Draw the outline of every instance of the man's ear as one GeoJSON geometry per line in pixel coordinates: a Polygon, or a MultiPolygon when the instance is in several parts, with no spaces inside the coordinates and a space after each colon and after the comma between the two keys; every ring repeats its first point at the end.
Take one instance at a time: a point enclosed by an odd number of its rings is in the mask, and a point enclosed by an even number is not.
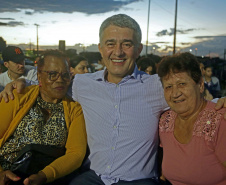
{"type": "Polygon", "coordinates": [[[9,65],[9,63],[8,62],[4,62],[4,65],[7,69],[9,65]]]}
{"type": "Polygon", "coordinates": [[[141,53],[143,48],[143,44],[140,43],[137,49],[137,56],[136,57],[138,58],[140,54],[141,53]]]}
{"type": "Polygon", "coordinates": [[[99,42],[98,47],[99,51],[103,59],[102,53],[102,50],[101,45],[99,42]]]}

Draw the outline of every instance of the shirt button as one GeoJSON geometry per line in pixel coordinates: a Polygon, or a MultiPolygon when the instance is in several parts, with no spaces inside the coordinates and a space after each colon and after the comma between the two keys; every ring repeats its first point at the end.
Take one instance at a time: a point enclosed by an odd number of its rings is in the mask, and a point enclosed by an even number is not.
{"type": "Polygon", "coordinates": [[[118,106],[116,104],[115,106],[116,110],[118,106]]]}
{"type": "Polygon", "coordinates": [[[116,148],[112,147],[112,151],[113,150],[116,148]]]}
{"type": "Polygon", "coordinates": [[[118,127],[116,126],[112,127],[115,129],[118,127]]]}
{"type": "Polygon", "coordinates": [[[109,170],[110,166],[110,165],[108,165],[107,167],[109,170]]]}

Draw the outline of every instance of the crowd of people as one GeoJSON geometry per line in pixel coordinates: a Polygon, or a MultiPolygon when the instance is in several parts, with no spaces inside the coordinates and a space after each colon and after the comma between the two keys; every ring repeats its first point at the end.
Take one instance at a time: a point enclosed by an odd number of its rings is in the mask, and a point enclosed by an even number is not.
{"type": "Polygon", "coordinates": [[[226,185],[226,179],[226,115],[226,99],[221,97],[216,104],[207,99],[207,92],[211,94],[213,98],[218,97],[219,83],[216,78],[212,77],[211,68],[203,67],[191,53],[182,53],[164,57],[159,63],[148,57],[139,57],[143,47],[141,43],[142,34],[139,24],[130,16],[123,14],[117,14],[105,19],[99,28],[99,49],[105,69],[90,74],[87,60],[80,56],[68,59],[62,52],[55,50],[46,51],[44,55],[40,56],[36,68],[27,68],[24,64],[24,55],[21,48],[9,46],[3,52],[4,65],[9,69],[4,73],[0,75],[0,83],[4,88],[0,95],[0,115],[1,119],[0,130],[0,185],[10,184],[39,185],[46,184],[57,185],[61,184],[78,185],[156,185],[160,184],[187,185],[226,185]],[[33,144],[42,146],[60,147],[65,149],[63,154],[35,172],[24,177],[12,170],[15,160],[23,148],[33,144]]]}

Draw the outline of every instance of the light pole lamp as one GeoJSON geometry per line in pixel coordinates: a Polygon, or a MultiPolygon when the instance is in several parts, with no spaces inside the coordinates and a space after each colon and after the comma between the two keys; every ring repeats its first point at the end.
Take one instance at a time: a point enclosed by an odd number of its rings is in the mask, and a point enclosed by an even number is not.
{"type": "Polygon", "coordinates": [[[37,57],[39,55],[39,51],[38,40],[38,29],[39,25],[37,24],[33,24],[36,26],[37,34],[37,57]]]}

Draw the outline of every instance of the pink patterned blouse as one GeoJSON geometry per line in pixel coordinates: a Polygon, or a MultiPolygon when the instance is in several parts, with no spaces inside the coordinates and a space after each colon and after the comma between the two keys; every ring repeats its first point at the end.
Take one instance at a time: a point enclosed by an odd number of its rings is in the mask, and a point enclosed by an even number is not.
{"type": "Polygon", "coordinates": [[[165,112],[161,117],[159,125],[160,144],[163,148],[163,158],[162,167],[163,175],[174,185],[226,185],[226,168],[221,164],[226,161],[226,121],[223,117],[223,113],[226,112],[225,108],[218,111],[214,110],[215,104],[211,102],[208,102],[204,110],[200,112],[196,121],[194,125],[193,136],[189,143],[185,144],[178,142],[174,136],[174,125],[177,114],[171,110],[165,112]]]}

